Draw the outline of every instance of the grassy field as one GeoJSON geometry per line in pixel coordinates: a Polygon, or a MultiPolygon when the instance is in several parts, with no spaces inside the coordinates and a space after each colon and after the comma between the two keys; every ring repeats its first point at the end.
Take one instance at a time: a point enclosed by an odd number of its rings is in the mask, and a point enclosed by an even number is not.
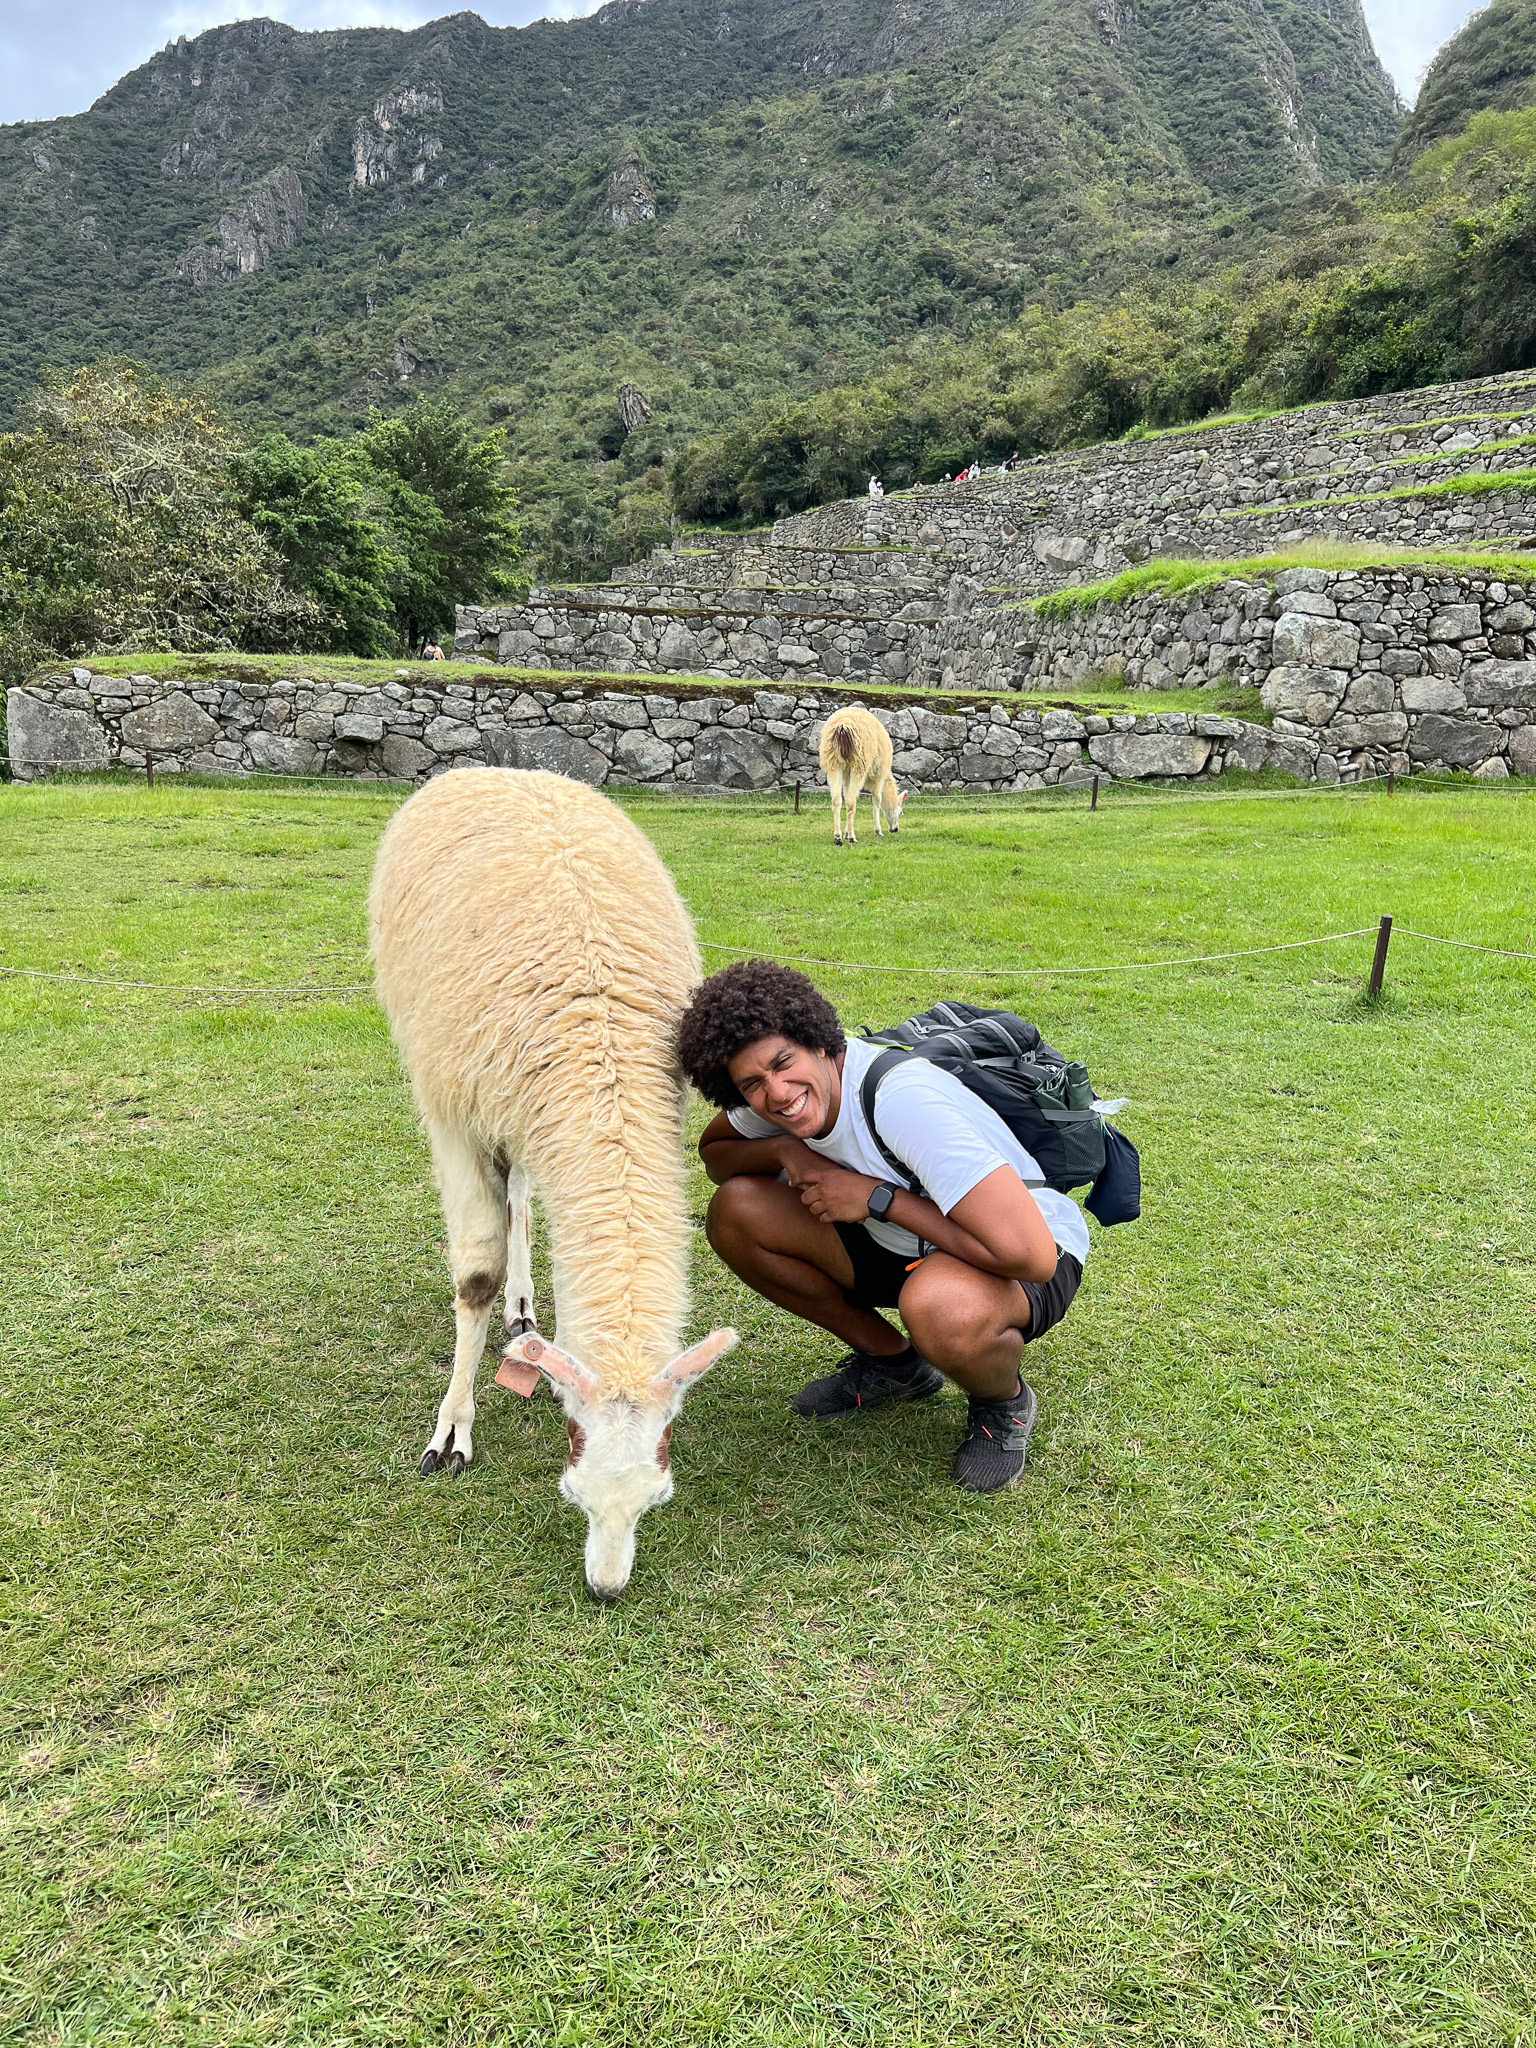
{"type": "MultiPolygon", "coordinates": [[[[31,2043],[774,2044],[1456,2044],[1536,2041],[1533,1719],[1533,964],[1396,940],[1383,1002],[1361,1001],[1370,940],[1170,971],[976,980],[976,964],[1096,965],[1190,957],[1371,925],[1385,910],[1419,931],[1532,949],[1536,807],[1525,793],[1303,795],[911,804],[900,840],[835,852],[823,807],[627,798],[675,870],[707,942],[939,970],[820,975],[850,1022],[892,1021],[940,994],[993,995],[1032,1016],[1131,1107],[1148,1186],[1143,1222],[1098,1238],[1077,1308],[1029,1360],[1042,1417],[1020,1491],[978,1502],[948,1482],[960,1400],[814,1429],[791,1417],[789,1394],[836,1351],[696,1260],[696,1327],[735,1320],[744,1347],[698,1388],[676,1431],[677,1500],[647,1523],[629,1596],[604,1610],[581,1591],[581,1520],[556,1499],[564,1436],[553,1405],[484,1391],[475,1470],[459,1484],[415,1477],[451,1348],[449,1291],[424,1149],[382,1021],[366,995],[237,1001],[0,976],[5,1114],[3,1523],[7,1798],[0,1861],[0,2038],[31,2043]]],[[[197,987],[362,985],[365,878],[395,791],[85,785],[0,789],[0,965],[197,987]]]]}

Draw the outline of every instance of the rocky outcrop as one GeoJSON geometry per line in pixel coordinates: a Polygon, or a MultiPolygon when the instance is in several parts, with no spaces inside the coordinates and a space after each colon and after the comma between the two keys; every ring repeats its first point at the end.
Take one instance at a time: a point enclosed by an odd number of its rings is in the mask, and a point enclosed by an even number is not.
{"type": "Polygon", "coordinates": [[[304,188],[296,172],[283,165],[252,186],[234,210],[219,217],[217,244],[200,244],[187,251],[178,262],[177,273],[197,287],[255,274],[274,256],[295,248],[307,227],[308,211],[304,188]]]}
{"type": "Polygon", "coordinates": [[[619,386],[616,403],[620,419],[626,433],[633,433],[650,420],[652,413],[652,408],[645,395],[635,383],[626,381],[619,386]]]}
{"type": "Polygon", "coordinates": [[[362,188],[387,184],[400,162],[409,163],[411,183],[424,183],[430,163],[442,153],[442,142],[435,134],[412,135],[417,125],[427,117],[443,113],[443,97],[440,88],[431,84],[401,87],[382,96],[371,109],[371,115],[358,116],[352,130],[352,183],[362,188]]]}
{"type": "Polygon", "coordinates": [[[623,231],[635,225],[654,221],[657,216],[656,200],[638,163],[627,156],[615,166],[609,177],[605,202],[605,217],[614,230],[623,231]]]}

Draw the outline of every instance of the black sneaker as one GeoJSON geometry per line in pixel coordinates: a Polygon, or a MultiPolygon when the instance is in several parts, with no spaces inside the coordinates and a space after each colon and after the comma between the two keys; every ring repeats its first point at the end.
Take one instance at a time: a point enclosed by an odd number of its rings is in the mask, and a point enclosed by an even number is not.
{"type": "Polygon", "coordinates": [[[953,1477],[962,1488],[980,1494],[1008,1489],[1018,1484],[1024,1472],[1027,1443],[1035,1421],[1037,1403],[1033,1389],[1021,1382],[1021,1393],[1007,1400],[985,1401],[972,1396],[969,1400],[968,1429],[953,1461],[953,1477]]]}
{"type": "Polygon", "coordinates": [[[792,1406],[805,1418],[824,1418],[892,1404],[919,1400],[935,1394],[944,1386],[944,1377],[911,1346],[904,1353],[884,1358],[853,1351],[847,1354],[834,1374],[811,1381],[796,1396],[792,1406]]]}

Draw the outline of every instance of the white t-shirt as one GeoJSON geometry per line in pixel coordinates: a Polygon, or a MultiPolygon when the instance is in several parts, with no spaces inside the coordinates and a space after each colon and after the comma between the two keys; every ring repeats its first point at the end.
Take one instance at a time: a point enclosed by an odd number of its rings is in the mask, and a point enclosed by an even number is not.
{"type": "MultiPolygon", "coordinates": [[[[881,1083],[878,1100],[880,1130],[894,1153],[911,1167],[927,1194],[946,1215],[1000,1165],[1012,1168],[1025,1183],[1041,1181],[1041,1168],[995,1112],[957,1078],[925,1059],[897,1065],[881,1083]]],[[[867,1068],[885,1049],[851,1037],[846,1046],[839,1113],[830,1135],[806,1141],[812,1150],[855,1171],[906,1187],[911,1183],[892,1169],[868,1129],[859,1096],[867,1068]]],[[[1043,1185],[1030,1190],[1059,1248],[1085,1262],[1090,1249],[1085,1218],[1072,1198],[1043,1185]]],[[[867,1219],[863,1226],[880,1245],[909,1259],[919,1256],[919,1239],[893,1222],[867,1219]]],[[[733,1130],[749,1139],[783,1134],[779,1128],[744,1106],[727,1111],[733,1130]]]]}

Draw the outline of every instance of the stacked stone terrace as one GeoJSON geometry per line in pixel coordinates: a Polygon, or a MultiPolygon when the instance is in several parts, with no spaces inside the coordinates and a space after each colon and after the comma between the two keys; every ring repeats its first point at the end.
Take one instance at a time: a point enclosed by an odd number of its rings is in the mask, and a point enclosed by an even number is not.
{"type": "Polygon", "coordinates": [[[598,585],[536,590],[525,606],[461,611],[453,665],[376,682],[316,682],[299,656],[283,679],[42,672],[8,693],[9,758],[17,776],[108,766],[233,775],[266,772],[422,780],[470,761],[548,768],[594,783],[756,790],[814,781],[820,724],[837,703],[864,696],[893,735],[898,776],[917,790],[1020,791],[1141,777],[1202,777],[1264,767],[1323,782],[1459,769],[1491,781],[1536,774],[1536,463],[1536,374],[1520,374],[1043,458],[1007,476],[819,508],[751,536],[695,535],[598,585]],[[1039,597],[1111,575],[1156,553],[1217,560],[1284,551],[1336,536],[1383,545],[1532,547],[1530,579],[1438,567],[1302,568],[1185,593],[1037,609],[1039,597]],[[1159,688],[1249,689],[1253,712],[1157,710],[1159,688]],[[1104,683],[1148,693],[1144,713],[1090,701],[1104,683]],[[883,698],[873,686],[908,686],[905,699],[883,698]]]}
{"type": "Polygon", "coordinates": [[[927,688],[1031,688],[1030,634],[1015,630],[1020,603],[1164,555],[1228,558],[1299,549],[1324,538],[1397,546],[1515,544],[1536,536],[1536,374],[1526,372],[1040,457],[1009,474],[814,509],[752,536],[694,535],[645,563],[615,571],[607,585],[539,589],[525,606],[460,611],[455,658],[617,673],[693,673],[740,681],[909,683],[927,688]],[[977,629],[976,617],[995,610],[1005,616],[977,629]],[[1452,494],[1436,488],[1456,480],[1474,487],[1452,494]]]}

